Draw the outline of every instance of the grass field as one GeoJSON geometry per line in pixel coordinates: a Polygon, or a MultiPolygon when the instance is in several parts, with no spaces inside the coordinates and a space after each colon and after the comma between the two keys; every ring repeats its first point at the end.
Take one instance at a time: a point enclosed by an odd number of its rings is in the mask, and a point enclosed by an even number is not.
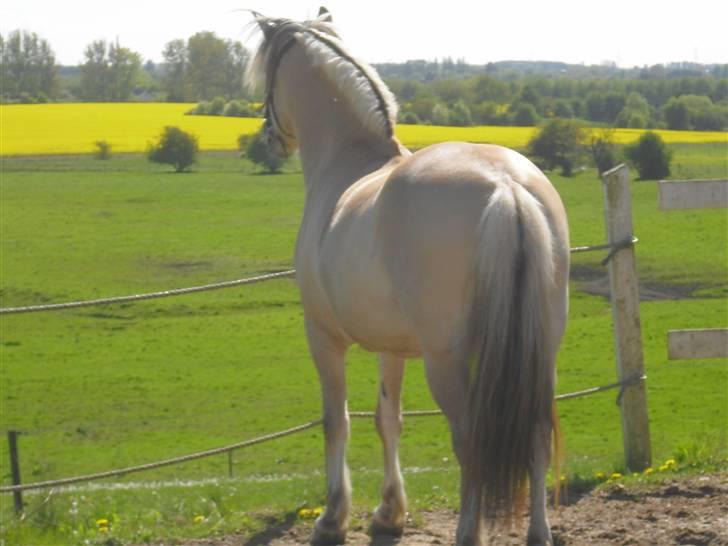
{"type": "MultiPolygon", "coordinates": [[[[158,136],[164,126],[173,125],[198,136],[201,150],[236,150],[238,135],[254,133],[260,127],[261,119],[233,118],[184,115],[194,104],[142,103],[78,103],[73,104],[0,105],[2,136],[0,140],[0,155],[30,155],[73,154],[93,152],[95,141],[103,140],[111,144],[113,152],[143,152],[158,136]]],[[[448,127],[401,125],[397,127],[397,136],[409,147],[418,148],[447,140],[493,143],[515,148],[524,148],[536,129],[529,127],[448,127]]],[[[725,132],[658,131],[663,139],[669,144],[728,143],[725,132]]],[[[634,129],[616,129],[614,135],[615,143],[624,144],[636,140],[643,131],[634,129]]]]}
{"type": "MultiPolygon", "coordinates": [[[[24,431],[20,443],[23,481],[38,481],[142,463],[227,444],[306,422],[320,415],[318,382],[306,348],[297,293],[291,281],[283,280],[253,286],[141,303],[31,315],[3,316],[0,320],[0,428],[24,431]]],[[[103,162],[87,157],[3,158],[1,187],[0,293],[3,307],[137,293],[232,279],[289,267],[303,200],[300,172],[264,177],[232,153],[207,153],[193,173],[177,175],[131,154],[103,162]]],[[[224,455],[121,479],[121,486],[26,495],[29,515],[22,525],[14,521],[10,496],[1,495],[2,539],[11,544],[118,544],[254,530],[262,526],[261,512],[281,517],[304,505],[319,506],[324,500],[322,431],[315,430],[236,453],[232,480],[224,455]],[[162,482],[151,488],[122,489],[148,481],[162,482]],[[215,483],[184,485],[183,480],[217,479],[215,483]],[[110,519],[110,530],[100,531],[100,519],[110,519]]],[[[666,361],[666,329],[728,326],[728,218],[724,210],[657,212],[655,183],[633,184],[635,230],[641,241],[637,249],[641,279],[659,298],[641,305],[654,459],[678,458],[678,466],[725,464],[728,411],[728,368],[724,360],[666,361]],[[658,295],[692,294],[693,298],[673,300],[658,295]]],[[[570,320],[559,362],[559,393],[612,382],[615,377],[610,305],[604,297],[583,292],[578,278],[573,281],[570,320]]],[[[575,481],[622,469],[619,415],[614,392],[560,403],[567,453],[566,473],[575,481]]],[[[413,508],[457,505],[458,471],[442,418],[406,421],[402,444],[402,461],[413,508]]],[[[601,186],[592,170],[570,179],[552,177],[568,208],[574,247],[604,240],[601,186]]],[[[372,422],[354,421],[349,455],[358,510],[374,507],[381,478],[380,450],[372,422]]],[[[351,410],[373,409],[378,389],[374,357],[354,348],[347,359],[351,410]]],[[[726,160],[720,145],[675,147],[684,177],[703,177],[706,163],[716,170],[726,160]]],[[[404,388],[404,409],[434,409],[419,361],[409,363],[404,388]]],[[[575,256],[579,278],[601,276],[600,255],[575,256]]],[[[8,483],[7,446],[0,442],[3,482],[8,483]]]]}

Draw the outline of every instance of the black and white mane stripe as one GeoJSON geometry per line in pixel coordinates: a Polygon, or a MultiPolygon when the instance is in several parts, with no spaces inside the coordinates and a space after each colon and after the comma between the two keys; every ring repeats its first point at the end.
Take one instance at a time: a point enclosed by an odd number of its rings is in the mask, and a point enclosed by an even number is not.
{"type": "Polygon", "coordinates": [[[264,22],[274,29],[269,38],[263,40],[248,69],[247,80],[254,83],[263,82],[268,86],[280,60],[281,49],[292,39],[297,39],[303,46],[313,66],[321,68],[324,74],[348,100],[352,110],[366,128],[386,138],[393,136],[398,110],[396,99],[372,67],[350,54],[341,42],[330,24],[320,20],[316,20],[299,23],[284,19],[275,19],[265,18],[264,22]]]}

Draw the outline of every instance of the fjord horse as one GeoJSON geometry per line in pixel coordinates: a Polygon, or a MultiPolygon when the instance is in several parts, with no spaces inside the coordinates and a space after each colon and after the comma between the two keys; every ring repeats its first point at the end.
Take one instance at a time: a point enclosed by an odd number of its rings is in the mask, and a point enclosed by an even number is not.
{"type": "Polygon", "coordinates": [[[306,189],[305,207],[296,246],[295,261],[310,351],[319,374],[323,400],[327,485],[327,507],[316,523],[312,543],[337,544],[345,540],[351,502],[351,487],[345,455],[349,429],[345,377],[345,353],[354,342],[378,354],[381,382],[375,422],[383,444],[385,469],[381,503],[373,514],[372,532],[401,534],[406,518],[406,499],[398,456],[401,421],[400,396],[405,358],[423,357],[430,391],[450,424],[453,447],[461,467],[461,507],[456,539],[458,544],[480,544],[488,522],[513,518],[530,485],[529,544],[552,544],[546,513],[545,477],[551,456],[552,434],[556,420],[554,405],[555,361],[567,318],[569,251],[567,218],[560,198],[544,174],[520,153],[498,146],[448,142],[410,153],[394,136],[397,103],[374,69],[351,55],[340,39],[324,9],[316,20],[301,22],[255,15],[263,37],[247,75],[265,88],[265,130],[271,149],[282,156],[299,149],[306,189]]]}

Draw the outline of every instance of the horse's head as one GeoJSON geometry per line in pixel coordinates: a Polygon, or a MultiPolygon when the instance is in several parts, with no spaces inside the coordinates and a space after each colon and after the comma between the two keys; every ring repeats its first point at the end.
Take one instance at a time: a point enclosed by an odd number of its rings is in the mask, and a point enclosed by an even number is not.
{"type": "Polygon", "coordinates": [[[262,34],[262,41],[252,62],[249,66],[246,79],[252,87],[263,83],[265,93],[263,134],[272,153],[281,157],[287,157],[297,149],[298,143],[295,126],[288,110],[287,101],[281,99],[281,88],[277,85],[281,65],[287,52],[295,46],[302,33],[311,28],[335,36],[336,34],[331,25],[332,18],[328,10],[322,7],[317,18],[311,21],[297,22],[287,19],[266,17],[254,11],[255,20],[262,34]]]}

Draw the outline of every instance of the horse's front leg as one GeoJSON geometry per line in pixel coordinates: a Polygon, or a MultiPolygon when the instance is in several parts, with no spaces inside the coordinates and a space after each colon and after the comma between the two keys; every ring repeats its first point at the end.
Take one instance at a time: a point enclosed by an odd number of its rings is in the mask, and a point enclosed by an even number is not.
{"type": "Polygon", "coordinates": [[[346,448],[349,432],[349,419],[346,400],[345,365],[346,344],[335,338],[308,320],[306,326],[310,350],[319,374],[323,401],[323,423],[325,439],[326,470],[327,478],[327,503],[324,513],[317,519],[311,543],[319,545],[326,544],[341,544],[345,541],[351,503],[351,489],[349,473],[346,463],[346,448]]]}
{"type": "Polygon", "coordinates": [[[382,489],[382,501],[374,513],[372,523],[372,534],[385,534],[400,535],[404,527],[406,516],[406,501],[398,454],[399,441],[402,427],[400,396],[405,362],[403,358],[382,354],[380,358],[380,386],[376,417],[376,425],[383,445],[384,463],[384,483],[382,489]]]}

